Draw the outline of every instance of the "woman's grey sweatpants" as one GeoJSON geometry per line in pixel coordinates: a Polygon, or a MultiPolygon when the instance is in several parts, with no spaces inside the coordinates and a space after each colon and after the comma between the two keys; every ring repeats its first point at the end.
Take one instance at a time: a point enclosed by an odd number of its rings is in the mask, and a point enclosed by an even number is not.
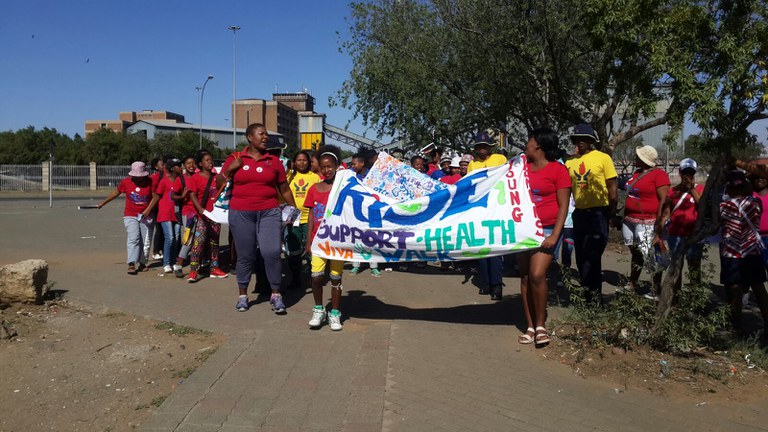
{"type": "Polygon", "coordinates": [[[259,211],[238,211],[230,208],[229,215],[229,227],[236,245],[237,255],[236,280],[239,288],[247,288],[250,283],[251,277],[254,272],[256,255],[260,253],[263,258],[268,280],[273,291],[279,291],[281,286],[282,272],[282,264],[280,255],[282,235],[282,223],[281,212],[279,208],[259,211]]]}
{"type": "Polygon", "coordinates": [[[127,252],[127,263],[143,264],[147,265],[153,230],[155,225],[153,217],[143,218],[126,216],[123,218],[127,236],[127,240],[126,244],[127,252]]]}

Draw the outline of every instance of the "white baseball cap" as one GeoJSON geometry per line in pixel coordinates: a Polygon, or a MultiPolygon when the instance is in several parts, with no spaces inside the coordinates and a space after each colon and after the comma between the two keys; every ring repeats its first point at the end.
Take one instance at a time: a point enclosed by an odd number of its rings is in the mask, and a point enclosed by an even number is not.
{"type": "Polygon", "coordinates": [[[682,160],[681,159],[679,166],[679,170],[682,171],[686,169],[692,169],[697,172],[698,166],[698,165],[696,161],[690,158],[686,158],[682,160]]]}

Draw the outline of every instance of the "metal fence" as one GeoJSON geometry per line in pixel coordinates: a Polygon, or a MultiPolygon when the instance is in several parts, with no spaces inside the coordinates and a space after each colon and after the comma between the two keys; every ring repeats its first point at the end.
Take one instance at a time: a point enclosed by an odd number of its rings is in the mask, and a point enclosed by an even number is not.
{"type": "Polygon", "coordinates": [[[90,167],[86,165],[82,165],[78,166],[74,165],[53,165],[52,169],[51,180],[52,190],[86,190],[90,188],[90,167]]]}
{"type": "Polygon", "coordinates": [[[114,188],[127,176],[131,168],[130,166],[96,166],[96,183],[97,189],[114,188]]]}
{"type": "Polygon", "coordinates": [[[0,190],[27,191],[39,191],[43,190],[42,183],[43,176],[42,169],[42,165],[39,164],[35,165],[0,165],[0,190]]]}
{"type": "Polygon", "coordinates": [[[121,180],[125,178],[130,170],[130,166],[95,166],[95,174],[96,184],[92,186],[92,167],[88,165],[53,165],[49,177],[47,164],[43,163],[32,165],[0,165],[0,191],[43,191],[48,189],[49,180],[53,190],[73,190],[108,189],[115,188],[121,180]]]}

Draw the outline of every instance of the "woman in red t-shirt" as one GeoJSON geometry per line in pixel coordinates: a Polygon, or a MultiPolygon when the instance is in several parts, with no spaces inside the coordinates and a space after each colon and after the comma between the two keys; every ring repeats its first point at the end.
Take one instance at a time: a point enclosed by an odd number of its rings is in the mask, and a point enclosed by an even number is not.
{"type": "Polygon", "coordinates": [[[517,258],[521,276],[521,290],[524,313],[527,323],[527,331],[519,336],[518,342],[522,344],[534,343],[538,346],[547,345],[550,340],[545,326],[548,291],[546,273],[560,245],[562,231],[567,215],[571,190],[571,180],[567,168],[557,160],[561,157],[557,134],[549,128],[540,128],[531,132],[525,150],[529,183],[535,208],[538,215],[545,238],[540,248],[518,253],[517,258]]]}
{"type": "Polygon", "coordinates": [[[257,254],[261,253],[272,292],[270,303],[275,313],[285,314],[285,306],[280,293],[282,274],[282,264],[280,256],[283,227],[281,212],[278,201],[278,193],[288,205],[295,207],[295,201],[287,183],[285,170],[280,159],[268,153],[267,146],[269,135],[264,125],[256,123],[248,126],[245,133],[249,145],[242,151],[231,154],[226,160],[222,168],[222,179],[231,179],[233,185],[230,203],[229,224],[237,250],[237,263],[236,270],[239,293],[236,310],[243,312],[249,308],[247,292],[254,269],[254,264],[257,254]]]}
{"type": "Polygon", "coordinates": [[[141,271],[146,271],[150,246],[155,223],[152,212],[160,197],[154,192],[155,184],[149,175],[144,162],[137,161],[132,164],[129,176],[122,180],[116,189],[97,206],[99,209],[123,193],[126,195],[123,221],[127,234],[127,254],[128,274],[134,275],[141,271]]]}
{"type": "Polygon", "coordinates": [[[190,191],[189,196],[197,212],[195,230],[190,253],[190,273],[186,281],[193,283],[198,280],[198,273],[203,253],[207,249],[210,260],[210,278],[225,278],[229,275],[220,269],[218,256],[221,225],[211,220],[205,216],[204,211],[212,211],[214,203],[218,197],[213,171],[213,160],[209,152],[205,150],[199,150],[196,157],[197,164],[200,170],[190,181],[187,187],[190,191]]]}
{"type": "Polygon", "coordinates": [[[670,185],[670,181],[667,173],[656,167],[657,151],[651,146],[636,146],[635,172],[625,185],[627,193],[622,230],[624,241],[631,253],[631,266],[629,280],[629,287],[633,290],[637,289],[639,277],[645,262],[647,271],[652,274],[653,290],[649,297],[654,298],[659,292],[662,273],[655,270],[654,247],[665,248],[655,232],[656,221],[660,218],[663,203],[666,198],[670,185]]]}
{"type": "MultiPolygon", "coordinates": [[[[660,218],[656,224],[656,236],[661,237],[666,226],[666,237],[669,251],[672,255],[693,232],[698,215],[697,208],[704,186],[695,182],[695,176],[698,165],[693,159],[686,158],[681,160],[679,165],[680,183],[674,187],[670,188],[663,202],[660,218]]],[[[701,281],[701,263],[703,252],[703,244],[699,243],[689,247],[686,253],[686,257],[691,283],[697,286],[701,281]]],[[[682,285],[682,270],[678,275],[675,286],[679,290],[682,285]]]]}

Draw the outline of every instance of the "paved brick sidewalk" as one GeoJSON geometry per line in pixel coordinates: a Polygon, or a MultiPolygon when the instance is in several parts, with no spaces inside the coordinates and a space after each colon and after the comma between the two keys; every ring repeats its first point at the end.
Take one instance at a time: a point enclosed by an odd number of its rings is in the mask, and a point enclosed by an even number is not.
{"type": "MultiPolygon", "coordinates": [[[[220,431],[646,431],[768,430],[768,398],[746,404],[697,406],[690,400],[669,400],[633,389],[617,394],[611,384],[576,377],[569,368],[542,358],[548,352],[515,344],[520,309],[515,278],[506,278],[506,300],[497,303],[476,294],[476,288],[461,275],[413,268],[413,273],[386,272],[376,280],[368,272],[345,278],[342,311],[346,316],[344,331],[335,334],[326,327],[313,332],[306,327],[313,301],[308,293],[293,291],[287,295],[288,315],[276,317],[265,302],[244,313],[235,312],[235,280],[205,280],[193,285],[152,272],[133,277],[124,274],[124,234],[119,203],[98,212],[77,212],[75,202],[50,209],[21,201],[0,206],[0,225],[11,228],[0,239],[0,263],[35,257],[47,258],[51,264],[50,279],[71,298],[158,319],[169,320],[227,334],[231,339],[170,397],[139,430],[220,431]]],[[[613,278],[629,264],[613,253],[605,261],[613,278]]]]}

